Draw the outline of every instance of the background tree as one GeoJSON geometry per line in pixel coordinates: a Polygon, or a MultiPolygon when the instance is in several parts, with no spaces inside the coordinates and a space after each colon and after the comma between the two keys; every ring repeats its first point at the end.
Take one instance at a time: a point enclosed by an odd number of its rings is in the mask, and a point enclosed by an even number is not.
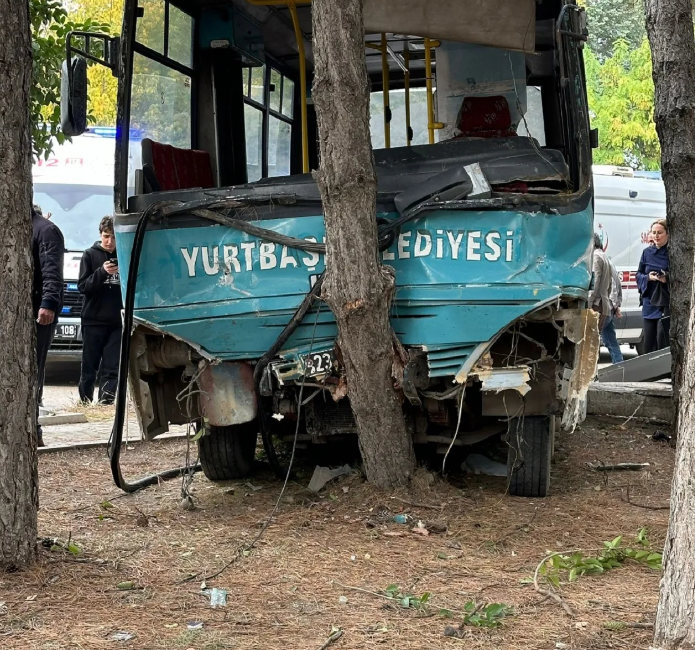
{"type": "Polygon", "coordinates": [[[652,79],[651,56],[646,35],[638,47],[634,47],[625,39],[616,40],[611,55],[600,59],[590,48],[585,51],[585,61],[588,97],[591,114],[592,126],[599,128],[599,148],[594,153],[594,163],[627,166],[637,169],[660,170],[660,147],[653,119],[654,99],[654,87],[652,79]]]}
{"type": "Polygon", "coordinates": [[[335,315],[338,326],[337,344],[344,360],[349,396],[357,425],[359,443],[368,480],[383,488],[406,483],[414,473],[415,459],[411,434],[406,428],[402,407],[402,394],[394,388],[394,337],[389,320],[390,306],[395,287],[394,271],[381,265],[378,256],[376,214],[377,183],[370,137],[369,90],[364,50],[363,0],[314,0],[312,9],[315,74],[312,94],[317,114],[321,163],[316,178],[321,193],[327,237],[326,272],[323,295],[335,315]]]}
{"type": "Polygon", "coordinates": [[[673,377],[676,393],[678,439],[674,475],[672,486],[670,518],[664,553],[664,571],[656,620],[654,646],[662,650],[695,649],[695,600],[692,596],[692,587],[695,582],[695,555],[692,548],[695,530],[695,402],[691,397],[695,386],[695,320],[691,311],[693,303],[693,274],[695,231],[695,205],[692,194],[695,183],[695,43],[691,0],[646,0],[647,28],[652,53],[655,94],[655,120],[662,151],[662,170],[665,186],[670,235],[671,348],[673,359],[673,377]]]}
{"type": "MultiPolygon", "coordinates": [[[[60,143],[64,142],[65,138],[60,129],[60,109],[59,105],[60,91],[60,74],[62,63],[65,57],[65,39],[69,31],[109,31],[108,25],[88,17],[82,21],[70,19],[60,0],[30,0],[29,5],[33,60],[31,92],[31,119],[33,152],[36,157],[43,156],[48,157],[51,151],[53,139],[60,143]]],[[[115,111],[115,92],[113,98],[113,108],[115,111]]],[[[96,118],[91,114],[90,118],[93,122],[96,118]]],[[[100,93],[94,93],[95,98],[100,93]]]]}
{"type": "Polygon", "coordinates": [[[29,565],[36,557],[38,490],[36,442],[35,347],[31,302],[32,270],[30,205],[31,191],[30,89],[32,74],[31,43],[27,2],[12,0],[0,0],[0,112],[2,127],[0,131],[0,224],[3,240],[0,250],[0,301],[4,309],[3,325],[0,329],[0,347],[3,357],[0,367],[0,566],[29,565]]]}
{"type": "Polygon", "coordinates": [[[586,0],[582,3],[587,9],[589,29],[589,38],[588,45],[600,62],[613,55],[615,43],[619,40],[625,41],[631,49],[638,48],[646,37],[642,0],[586,0]]]}

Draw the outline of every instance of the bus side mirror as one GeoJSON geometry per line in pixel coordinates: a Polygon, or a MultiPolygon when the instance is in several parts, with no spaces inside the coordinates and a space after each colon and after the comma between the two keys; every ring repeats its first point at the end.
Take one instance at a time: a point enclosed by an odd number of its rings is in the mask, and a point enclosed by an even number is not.
{"type": "Polygon", "coordinates": [[[77,56],[63,62],[61,73],[61,96],[60,100],[61,118],[61,128],[64,134],[69,137],[81,135],[86,130],[87,122],[87,62],[81,57],[77,56]]]}

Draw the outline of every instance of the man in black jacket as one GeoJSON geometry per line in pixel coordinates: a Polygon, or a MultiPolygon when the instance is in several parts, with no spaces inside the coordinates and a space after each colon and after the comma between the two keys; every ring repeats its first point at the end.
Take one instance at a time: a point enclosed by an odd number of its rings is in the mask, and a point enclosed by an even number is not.
{"type": "Polygon", "coordinates": [[[117,385],[122,323],[121,318],[122,303],[119,270],[116,257],[113,219],[106,215],[99,224],[100,240],[84,252],[81,262],[78,287],[84,298],[81,316],[83,344],[83,351],[79,394],[81,401],[92,402],[97,373],[101,364],[98,398],[100,403],[113,404],[117,385]]]}
{"type": "MultiPolygon", "coordinates": [[[[63,236],[59,228],[32,208],[32,249],[34,270],[33,275],[32,298],[33,316],[36,321],[37,346],[37,412],[42,399],[47,353],[52,342],[63,301],[64,286],[63,279],[63,266],[65,249],[63,236]]],[[[38,446],[44,446],[40,424],[37,428],[38,446]]]]}

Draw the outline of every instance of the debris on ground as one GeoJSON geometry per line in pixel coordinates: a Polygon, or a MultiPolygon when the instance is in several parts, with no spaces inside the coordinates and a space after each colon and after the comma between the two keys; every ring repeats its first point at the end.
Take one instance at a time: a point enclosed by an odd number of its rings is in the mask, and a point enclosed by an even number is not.
{"type": "Polygon", "coordinates": [[[473,453],[469,455],[461,466],[463,470],[477,475],[481,474],[490,476],[507,477],[507,465],[493,461],[482,455],[473,453]]]}
{"type": "Polygon", "coordinates": [[[641,471],[650,467],[650,463],[627,463],[605,464],[600,461],[596,463],[588,463],[589,466],[596,471],[641,471]]]}
{"type": "MultiPolygon", "coordinates": [[[[253,551],[243,552],[277,503],[281,485],[262,462],[252,479],[215,483],[198,473],[190,485],[199,509],[187,514],[180,509],[181,481],[167,481],[128,496],[115,489],[102,450],[72,451],[39,457],[40,493],[39,536],[48,540],[39,546],[40,561],[32,568],[0,576],[0,637],[2,650],[48,650],[52,638],[64,646],[106,650],[132,648],[268,650],[319,650],[336,624],[345,634],[327,650],[388,647],[411,650],[469,645],[479,650],[515,647],[553,649],[558,642],[573,648],[647,648],[654,631],[632,626],[658,606],[660,572],[631,561],[622,569],[568,582],[562,569],[562,596],[577,614],[574,619],[561,615],[556,602],[540,600],[530,578],[546,549],[572,557],[572,549],[601,549],[604,541],[622,535],[630,538],[645,525],[653,548],[663,547],[668,527],[668,508],[674,452],[668,445],[649,440],[657,427],[672,435],[670,427],[632,420],[629,435],[590,416],[573,434],[557,433],[569,460],[553,470],[549,497],[533,501],[509,496],[505,479],[451,471],[448,480],[423,476],[422,484],[382,491],[350,474],[329,484],[337,500],[305,489],[316,465],[335,466],[299,451],[295,469],[306,477],[290,483],[279,513],[253,551]],[[442,638],[445,625],[460,629],[466,601],[506,603],[518,613],[489,630],[463,625],[464,641],[442,638]],[[405,593],[432,594],[429,613],[384,598],[383,587],[399,580],[405,593]],[[586,465],[600,458],[605,463],[650,462],[650,469],[639,473],[597,472],[586,465]],[[214,586],[228,590],[227,608],[210,609],[210,596],[200,592],[214,586]],[[51,551],[56,534],[82,547],[82,555],[51,551]],[[116,630],[137,635],[127,643],[109,640],[116,630]],[[149,527],[136,524],[135,505],[150,517],[149,527]],[[328,575],[369,593],[331,584],[328,575]],[[248,480],[264,489],[246,498],[248,480]],[[410,532],[420,520],[430,535],[410,532]],[[393,522],[396,513],[412,517],[404,525],[393,522]],[[187,622],[204,622],[204,627],[188,631],[187,622]],[[116,590],[121,581],[134,583],[131,590],[116,590]],[[574,621],[589,621],[588,628],[574,629],[574,621]],[[435,536],[435,524],[448,531],[435,536]],[[99,518],[106,513],[115,518],[110,522],[99,518]],[[611,620],[625,617],[625,627],[611,620]]],[[[187,451],[186,439],[154,440],[128,453],[127,474],[136,478],[181,465],[187,451]]],[[[497,460],[493,452],[475,450],[497,460]]]]}
{"type": "Polygon", "coordinates": [[[351,467],[346,464],[341,467],[332,470],[326,467],[318,466],[315,469],[308,487],[310,491],[317,493],[324,488],[327,483],[340,476],[349,474],[351,471],[351,467]]]}
{"type": "Polygon", "coordinates": [[[673,442],[673,437],[665,432],[661,430],[656,430],[651,437],[653,441],[662,442],[660,441],[667,442],[670,444],[673,442]]]}
{"type": "Polygon", "coordinates": [[[204,625],[204,623],[200,621],[192,621],[187,624],[187,629],[190,631],[199,630],[203,629],[204,625]]]}
{"type": "Polygon", "coordinates": [[[116,641],[125,642],[134,639],[136,635],[132,633],[124,631],[118,631],[113,634],[110,638],[111,640],[116,641]]]}
{"type": "Polygon", "coordinates": [[[226,607],[227,601],[228,591],[224,589],[214,588],[210,589],[203,589],[202,592],[210,597],[210,607],[213,608],[226,607]]]}

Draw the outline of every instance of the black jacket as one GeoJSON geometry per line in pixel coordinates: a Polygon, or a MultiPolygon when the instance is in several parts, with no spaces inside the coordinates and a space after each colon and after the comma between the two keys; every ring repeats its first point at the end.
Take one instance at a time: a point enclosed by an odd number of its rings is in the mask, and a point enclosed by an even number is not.
{"type": "Polygon", "coordinates": [[[32,211],[32,249],[34,270],[33,274],[32,305],[35,319],[41,307],[52,311],[58,316],[62,307],[64,290],[63,269],[65,247],[63,235],[58,227],[47,219],[32,211]]]}
{"type": "Polygon", "coordinates": [[[78,284],[79,291],[85,296],[81,315],[82,323],[86,325],[95,324],[102,324],[120,325],[122,303],[120,281],[119,275],[110,275],[104,270],[103,265],[107,260],[116,257],[116,252],[110,253],[103,248],[98,241],[93,246],[85,251],[81,260],[78,284]]]}

